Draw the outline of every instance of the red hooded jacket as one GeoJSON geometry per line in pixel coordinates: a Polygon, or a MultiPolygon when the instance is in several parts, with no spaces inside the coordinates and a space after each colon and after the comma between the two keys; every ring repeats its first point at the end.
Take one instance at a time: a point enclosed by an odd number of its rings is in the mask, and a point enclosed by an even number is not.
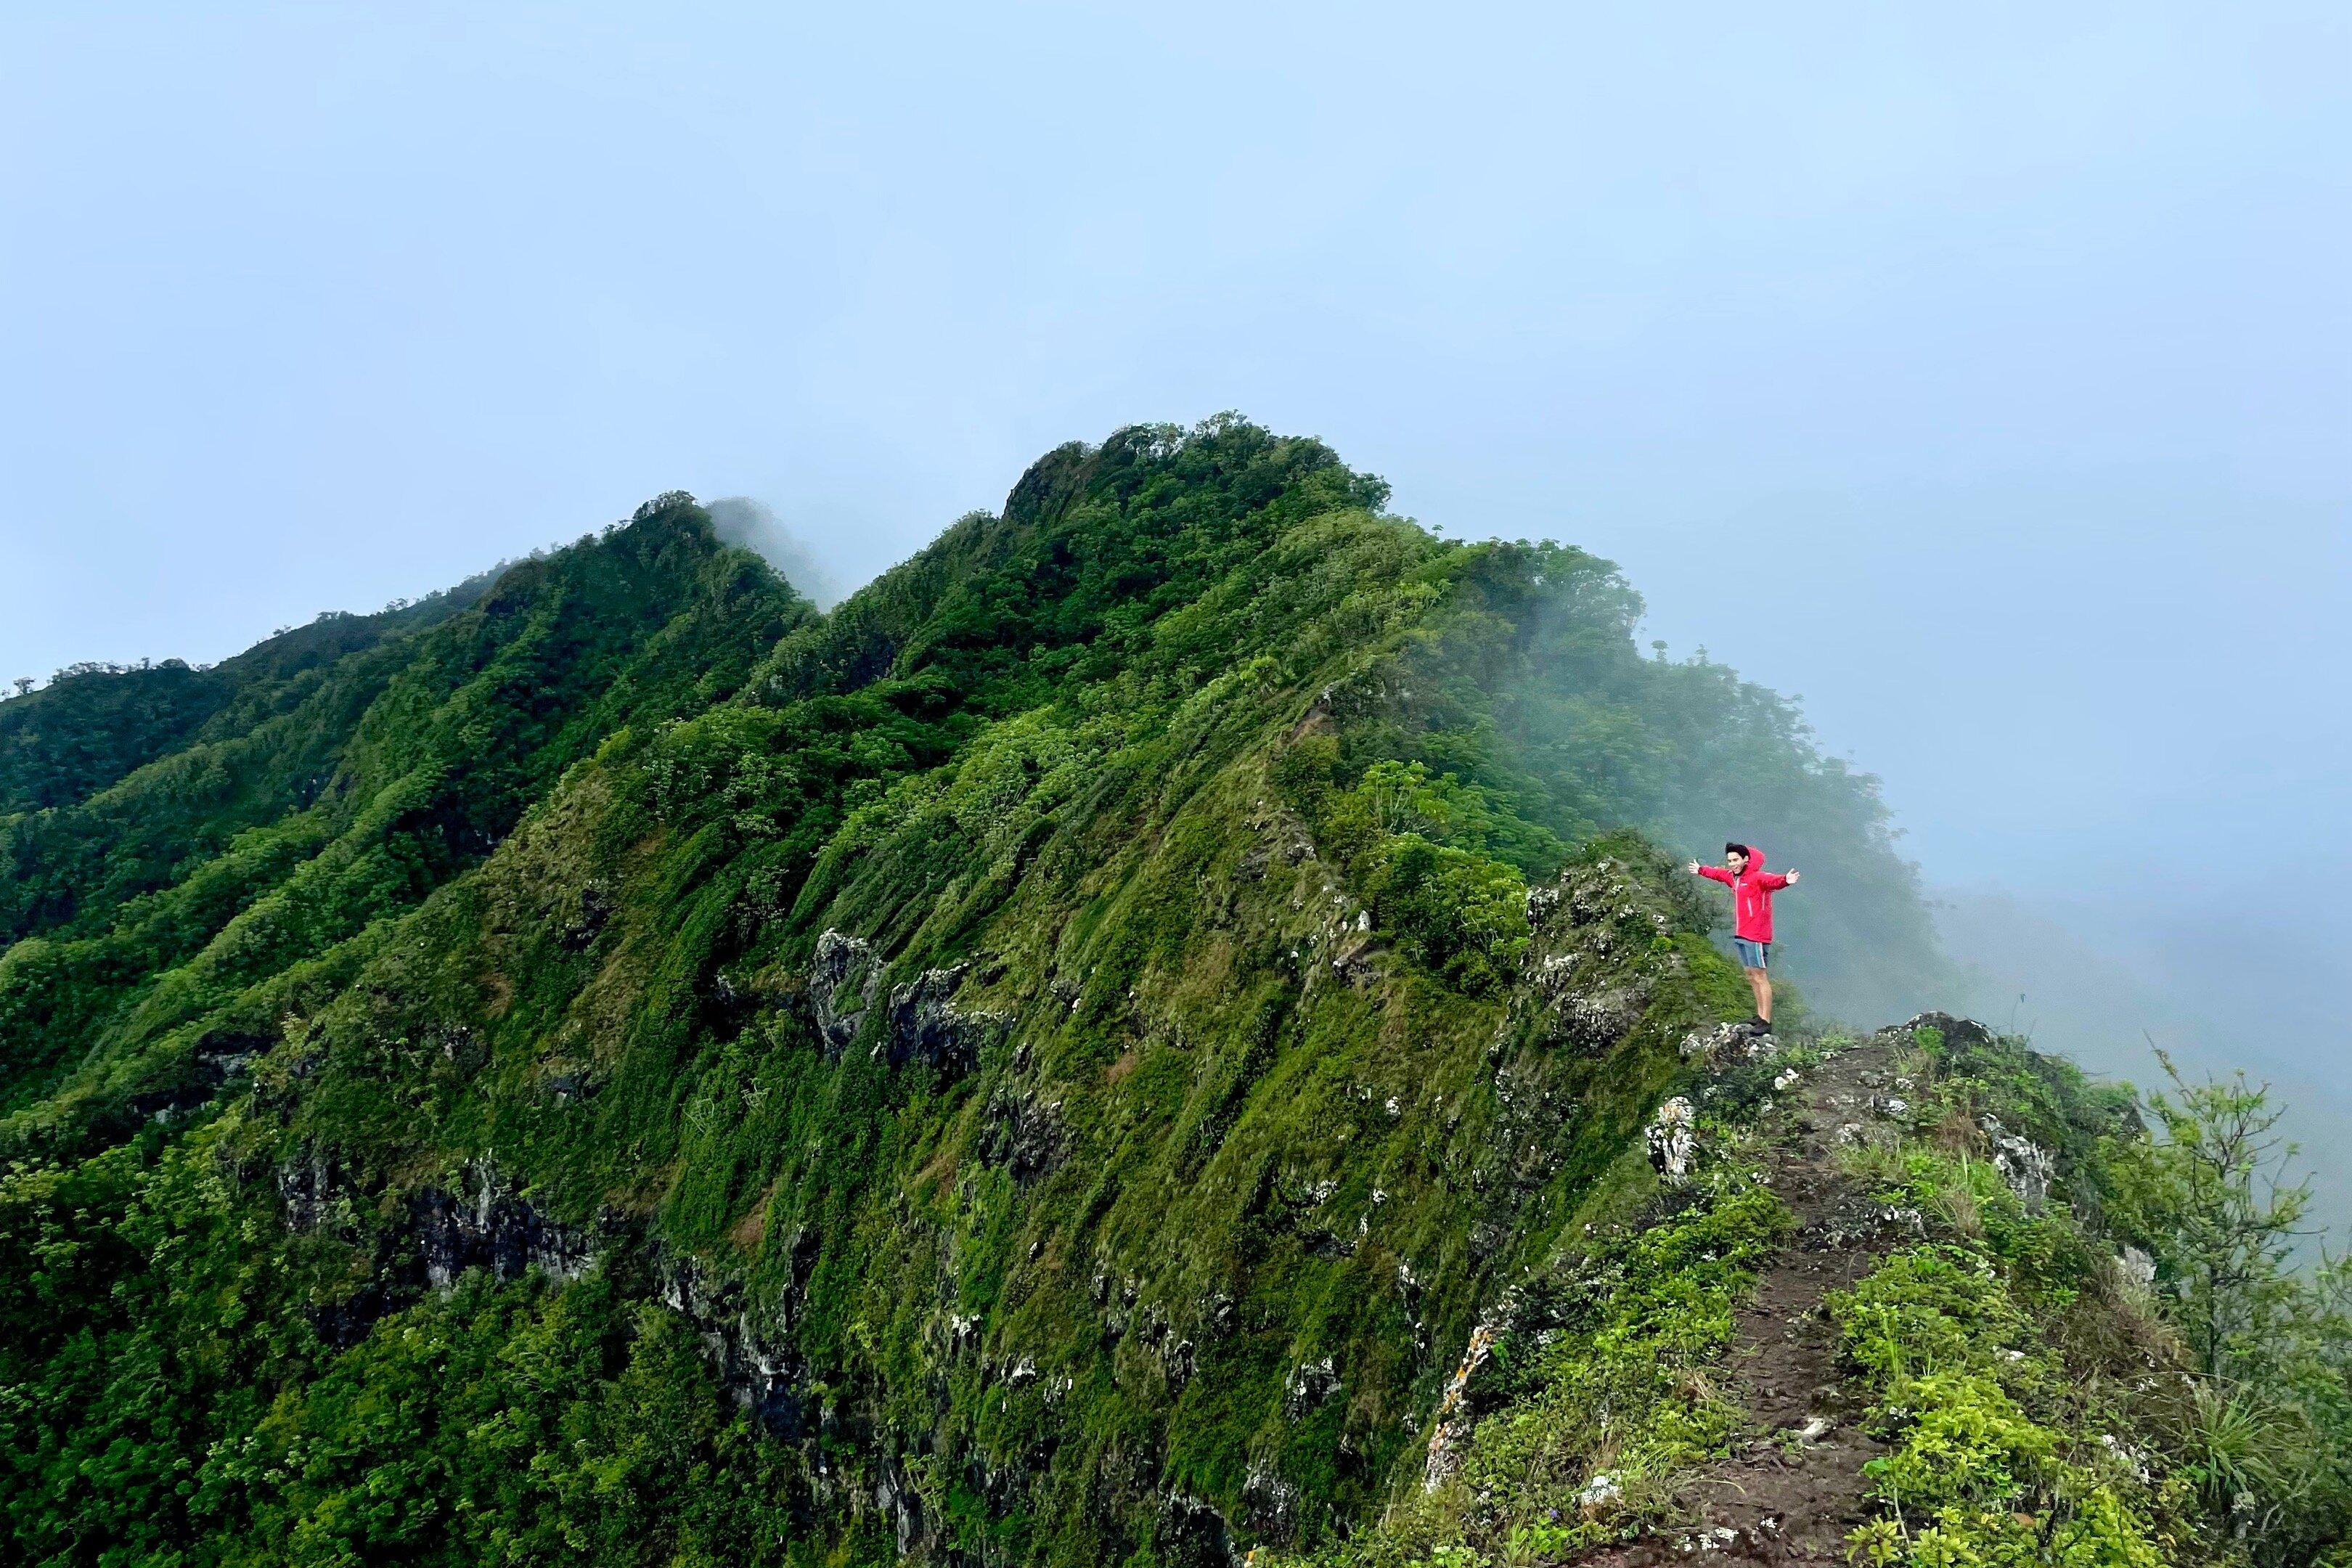
{"type": "Polygon", "coordinates": [[[1697,875],[1732,887],[1735,899],[1735,932],[1742,940],[1764,943],[1773,941],[1771,895],[1790,885],[1787,877],[1764,871],[1765,852],[1751,845],[1745,867],[1737,877],[1726,868],[1701,865],[1697,875]]]}

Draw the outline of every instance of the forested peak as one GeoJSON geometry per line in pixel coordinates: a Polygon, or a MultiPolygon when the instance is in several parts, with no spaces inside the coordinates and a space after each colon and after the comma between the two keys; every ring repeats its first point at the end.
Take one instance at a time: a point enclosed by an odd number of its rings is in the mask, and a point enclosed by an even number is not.
{"type": "Polygon", "coordinates": [[[925,549],[844,600],[826,621],[780,646],[752,689],[771,701],[866,684],[894,669],[1012,658],[1084,645],[1107,659],[1134,648],[1141,628],[1199,596],[1305,520],[1340,511],[1378,512],[1390,494],[1385,482],[1349,468],[1329,447],[1315,438],[1280,437],[1235,415],[1220,415],[1189,427],[1162,424],[1124,426],[1097,446],[1069,442],[1039,458],[1014,484],[1000,513],[969,512],[925,549]]]}
{"type": "Polygon", "coordinates": [[[0,693],[0,814],[59,806],[84,799],[171,750],[200,737],[225,710],[263,700],[385,640],[423,632],[474,609],[491,616],[512,616],[593,576],[623,574],[656,593],[669,593],[720,561],[755,592],[774,582],[763,561],[719,542],[704,509],[686,491],[656,496],[600,533],[489,569],[449,588],[368,613],[328,611],[299,626],[286,627],[214,666],[197,668],[177,658],[126,664],[83,662],[58,671],[44,685],[22,679],[14,694],[0,693]]]}
{"type": "Polygon", "coordinates": [[[0,815],[54,805],[85,795],[184,738],[218,705],[222,683],[176,660],[159,665],[123,667],[85,664],[58,671],[47,685],[35,689],[28,679],[17,694],[0,701],[0,815]]]}
{"type": "Polygon", "coordinates": [[[768,569],[754,552],[726,544],[718,536],[709,513],[689,492],[679,490],[661,493],[639,505],[629,517],[578,539],[503,564],[491,574],[478,603],[491,615],[510,614],[530,596],[601,578],[635,581],[648,585],[682,584],[723,560],[733,570],[768,569]]]}
{"type": "Polygon", "coordinates": [[[1156,481],[1211,487],[1254,505],[1268,501],[1311,476],[1327,476],[1329,481],[1318,494],[1332,505],[1377,511],[1386,505],[1390,489],[1382,480],[1350,470],[1332,449],[1314,437],[1280,437],[1236,414],[1225,412],[1188,427],[1162,422],[1120,427],[1097,447],[1072,441],[1055,448],[1034,463],[1016,483],[1005,502],[1004,516],[1016,522],[1049,521],[1083,497],[1126,497],[1156,481]]]}

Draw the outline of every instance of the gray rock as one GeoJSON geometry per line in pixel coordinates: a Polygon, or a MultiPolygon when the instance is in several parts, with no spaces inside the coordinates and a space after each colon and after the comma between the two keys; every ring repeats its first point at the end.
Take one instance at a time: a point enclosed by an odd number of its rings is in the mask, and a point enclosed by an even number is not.
{"type": "Polygon", "coordinates": [[[2008,1133],[1998,1119],[1988,1112],[1980,1117],[1979,1125],[1992,1145],[1994,1165],[2029,1211],[2039,1213],[2046,1205],[2055,1169],[2054,1155],[2026,1138],[2008,1133]]]}
{"type": "Polygon", "coordinates": [[[873,1495],[877,1510],[891,1521],[897,1540],[898,1554],[902,1559],[911,1554],[917,1543],[927,1539],[924,1511],[919,1496],[907,1479],[896,1457],[885,1457],[877,1464],[873,1495]]]}
{"type": "MultiPolygon", "coordinates": [[[[1165,1500],[1153,1532],[1157,1559],[1171,1568],[1233,1568],[1241,1559],[1234,1548],[1229,1525],[1223,1515],[1207,1501],[1181,1493],[1171,1493],[1165,1500]]],[[[1277,1524],[1269,1534],[1284,1533],[1277,1524]]]]}
{"type": "Polygon", "coordinates": [[[1294,1369],[1285,1384],[1285,1413],[1289,1419],[1296,1420],[1309,1413],[1339,1392],[1340,1384],[1331,1357],[1326,1356],[1318,1361],[1304,1363],[1294,1369]]]}
{"type": "Polygon", "coordinates": [[[435,1289],[448,1289],[467,1268],[484,1267],[501,1281],[518,1279],[532,1268],[563,1281],[583,1274],[594,1260],[590,1231],[548,1220],[515,1194],[491,1162],[478,1159],[467,1165],[457,1194],[430,1186],[413,1195],[410,1205],[427,1280],[435,1289]]]}
{"type": "Polygon", "coordinates": [[[1779,1055],[1779,1043],[1768,1027],[1760,1029],[1747,1023],[1724,1023],[1706,1031],[1695,1031],[1685,1036],[1679,1048],[1685,1060],[1703,1063],[1707,1070],[1713,1073],[1746,1062],[1768,1060],[1779,1055]]]}
{"type": "Polygon", "coordinates": [[[963,963],[950,967],[926,971],[913,982],[892,988],[888,998],[887,1031],[873,1051],[895,1068],[915,1063],[934,1066],[948,1077],[960,1076],[975,1067],[984,1047],[1002,1033],[1008,1021],[997,1014],[961,1010],[950,1001],[971,966],[963,963]]]}
{"type": "Polygon", "coordinates": [[[1061,1160],[1066,1139],[1060,1100],[1044,1101],[1026,1092],[1000,1090],[990,1098],[977,1151],[985,1164],[1004,1168],[1018,1184],[1027,1185],[1051,1171],[1061,1160]]]}
{"type": "Polygon", "coordinates": [[[340,1189],[338,1174],[325,1157],[314,1152],[300,1159],[281,1164],[275,1173],[284,1223],[289,1231],[305,1234],[316,1229],[340,1189]]]}
{"type": "Polygon", "coordinates": [[[714,1278],[691,1256],[669,1256],[661,1260],[661,1300],[692,1326],[702,1342],[719,1384],[761,1431],[791,1440],[805,1436],[813,1429],[815,1400],[808,1386],[807,1369],[789,1346],[789,1300],[753,1302],[739,1281],[714,1278]]]}
{"type": "Polygon", "coordinates": [[[1645,1132],[1652,1164],[1663,1180],[1674,1186],[1687,1183],[1695,1167],[1696,1146],[1694,1107],[1687,1098],[1676,1095],[1664,1102],[1645,1132]]]}
{"type": "Polygon", "coordinates": [[[806,986],[815,1026],[830,1054],[836,1056],[853,1041],[883,977],[877,957],[869,942],[830,928],[819,936],[806,986]]]}
{"type": "Polygon", "coordinates": [[[1647,999],[1630,987],[1616,987],[1605,990],[1566,996],[1555,1005],[1551,1038],[1587,1050],[1601,1050],[1615,1045],[1639,1022],[1647,999]]]}
{"type": "Polygon", "coordinates": [[[1995,1037],[1991,1030],[1980,1023],[1939,1011],[1931,1011],[1917,1015],[1888,1033],[1913,1035],[1925,1028],[1934,1028],[1948,1046],[1980,1046],[1990,1044],[1995,1037]]]}

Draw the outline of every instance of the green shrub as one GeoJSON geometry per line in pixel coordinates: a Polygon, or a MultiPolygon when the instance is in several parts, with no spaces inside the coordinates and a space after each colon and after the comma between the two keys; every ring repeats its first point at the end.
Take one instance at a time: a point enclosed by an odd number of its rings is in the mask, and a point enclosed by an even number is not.
{"type": "Polygon", "coordinates": [[[1513,867],[1407,833],[1388,839],[1367,881],[1375,917],[1381,928],[1392,931],[1428,964],[1467,992],[1487,994],[1504,984],[1528,946],[1525,880],[1513,867]]]}

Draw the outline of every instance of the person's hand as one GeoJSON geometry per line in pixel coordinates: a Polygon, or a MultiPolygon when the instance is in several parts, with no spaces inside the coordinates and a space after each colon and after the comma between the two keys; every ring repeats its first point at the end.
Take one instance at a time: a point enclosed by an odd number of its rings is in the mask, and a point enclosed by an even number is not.
{"type": "Polygon", "coordinates": [[[1691,874],[1696,874],[1700,869],[1700,863],[1694,858],[1687,862],[1686,869],[1691,874]]]}
{"type": "Polygon", "coordinates": [[[1787,881],[1793,886],[1800,879],[1800,873],[1793,868],[1787,873],[1787,881]]]}

